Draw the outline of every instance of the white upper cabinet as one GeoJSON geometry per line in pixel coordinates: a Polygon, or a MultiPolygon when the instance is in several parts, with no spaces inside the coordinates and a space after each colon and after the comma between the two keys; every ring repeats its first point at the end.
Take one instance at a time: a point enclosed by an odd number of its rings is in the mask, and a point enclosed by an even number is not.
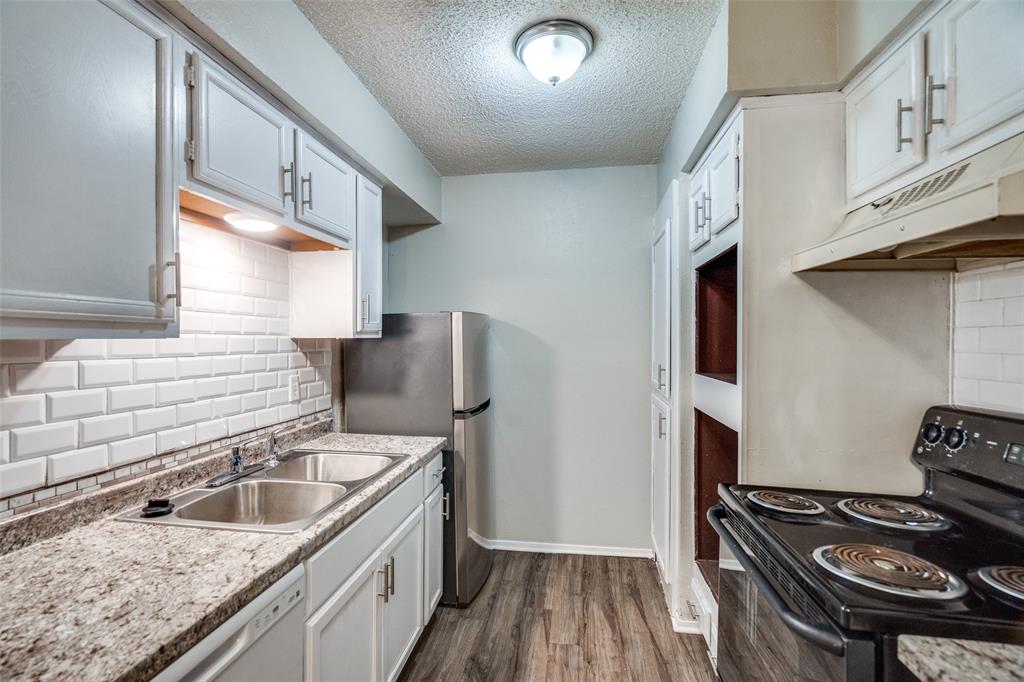
{"type": "Polygon", "coordinates": [[[938,150],[951,149],[1005,121],[1024,112],[1024,2],[1000,0],[975,0],[953,3],[939,16],[932,33],[942,44],[942,63],[930,68],[929,102],[932,103],[929,129],[934,132],[938,150]]]}
{"type": "Polygon", "coordinates": [[[660,235],[656,237],[652,245],[652,364],[651,377],[652,389],[667,399],[671,394],[670,378],[671,320],[671,249],[671,219],[667,219],[660,235]]]}
{"type": "Polygon", "coordinates": [[[706,164],[708,184],[707,193],[707,221],[711,234],[716,234],[737,219],[739,215],[739,132],[730,131],[716,145],[709,156],[706,164]]]}
{"type": "Polygon", "coordinates": [[[847,92],[846,100],[848,197],[852,198],[908,171],[923,162],[925,157],[924,126],[924,34],[918,34],[847,92]]]}
{"type": "Polygon", "coordinates": [[[356,189],[357,175],[354,169],[327,148],[297,128],[295,134],[295,214],[298,221],[330,233],[345,241],[352,241],[356,217],[356,189]]]}
{"type": "Polygon", "coordinates": [[[386,576],[386,595],[381,612],[381,678],[387,682],[392,682],[396,679],[418,638],[423,626],[423,522],[424,518],[422,505],[404,521],[381,551],[381,555],[386,576]]]}
{"type": "Polygon", "coordinates": [[[695,250],[710,240],[707,216],[707,203],[708,199],[707,188],[708,183],[707,179],[708,175],[706,167],[702,166],[699,170],[692,174],[690,182],[690,190],[688,204],[688,225],[689,245],[691,250],[695,250]]]}
{"type": "Polygon", "coordinates": [[[190,55],[192,73],[190,83],[194,89],[192,100],[192,142],[190,151],[193,178],[228,194],[283,216],[287,213],[286,197],[292,190],[290,146],[292,125],[284,115],[228,73],[197,52],[190,55]]]}
{"type": "Polygon", "coordinates": [[[383,299],[383,235],[382,212],[382,189],[360,175],[357,180],[356,208],[357,216],[356,257],[356,288],[358,304],[356,308],[356,336],[379,336],[382,329],[383,299]]]}
{"type": "Polygon", "coordinates": [[[0,338],[52,338],[103,337],[143,333],[155,336],[176,335],[176,196],[173,173],[171,31],[134,3],[88,1],[60,2],[0,2],[2,105],[0,109],[0,136],[2,140],[2,197],[0,201],[0,338]]]}

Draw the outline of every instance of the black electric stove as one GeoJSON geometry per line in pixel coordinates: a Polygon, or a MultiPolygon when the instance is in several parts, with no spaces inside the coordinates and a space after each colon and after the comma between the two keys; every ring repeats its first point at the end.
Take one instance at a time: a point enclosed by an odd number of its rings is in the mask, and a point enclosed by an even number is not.
{"type": "Polygon", "coordinates": [[[745,570],[744,574],[722,570],[723,596],[720,604],[719,668],[723,679],[901,680],[909,675],[896,660],[896,637],[911,634],[1024,644],[1024,416],[944,406],[928,409],[913,447],[912,458],[925,471],[925,491],[918,498],[746,485],[719,486],[721,504],[709,510],[709,518],[745,570]],[[794,667],[775,673],[766,672],[765,649],[791,650],[794,667]]]}

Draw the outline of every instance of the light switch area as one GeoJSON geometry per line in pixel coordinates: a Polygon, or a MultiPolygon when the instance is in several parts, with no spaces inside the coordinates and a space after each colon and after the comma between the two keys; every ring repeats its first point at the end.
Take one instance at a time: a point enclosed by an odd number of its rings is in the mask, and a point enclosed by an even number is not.
{"type": "Polygon", "coordinates": [[[300,400],[299,382],[299,376],[296,374],[289,376],[288,383],[288,401],[293,402],[300,400]]]}

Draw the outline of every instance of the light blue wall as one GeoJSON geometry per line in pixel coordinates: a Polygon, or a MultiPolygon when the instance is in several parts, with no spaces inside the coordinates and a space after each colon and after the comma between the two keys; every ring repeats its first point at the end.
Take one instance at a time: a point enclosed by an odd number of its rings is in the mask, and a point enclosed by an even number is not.
{"type": "Polygon", "coordinates": [[[409,234],[391,231],[388,283],[391,312],[465,310],[487,313],[492,317],[493,400],[495,409],[492,528],[484,530],[490,537],[507,540],[636,548],[650,548],[649,464],[650,244],[656,185],[655,166],[640,166],[444,178],[442,188],[444,222],[409,234]]]}

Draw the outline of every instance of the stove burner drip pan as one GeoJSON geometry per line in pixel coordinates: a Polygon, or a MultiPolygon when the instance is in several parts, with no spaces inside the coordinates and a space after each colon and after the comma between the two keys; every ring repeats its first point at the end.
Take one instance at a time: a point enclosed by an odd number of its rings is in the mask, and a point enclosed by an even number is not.
{"type": "Polygon", "coordinates": [[[967,586],[959,578],[936,565],[919,557],[880,545],[850,543],[821,546],[811,554],[817,564],[831,574],[844,580],[873,590],[903,597],[932,600],[950,600],[960,598],[968,592],[967,586]]]}
{"type": "Polygon", "coordinates": [[[837,507],[848,516],[873,525],[896,529],[916,531],[936,531],[945,530],[951,527],[951,523],[945,518],[936,513],[916,504],[882,498],[847,498],[837,502],[837,507]]]}
{"type": "Polygon", "coordinates": [[[825,509],[822,505],[815,501],[799,495],[771,490],[757,490],[747,494],[747,499],[760,507],[777,512],[804,515],[815,515],[824,513],[825,509]]]}
{"type": "Polygon", "coordinates": [[[978,571],[978,578],[987,586],[997,591],[1001,595],[1010,597],[1019,602],[1024,602],[1024,566],[1008,565],[992,566],[983,568],[978,571]]]}

